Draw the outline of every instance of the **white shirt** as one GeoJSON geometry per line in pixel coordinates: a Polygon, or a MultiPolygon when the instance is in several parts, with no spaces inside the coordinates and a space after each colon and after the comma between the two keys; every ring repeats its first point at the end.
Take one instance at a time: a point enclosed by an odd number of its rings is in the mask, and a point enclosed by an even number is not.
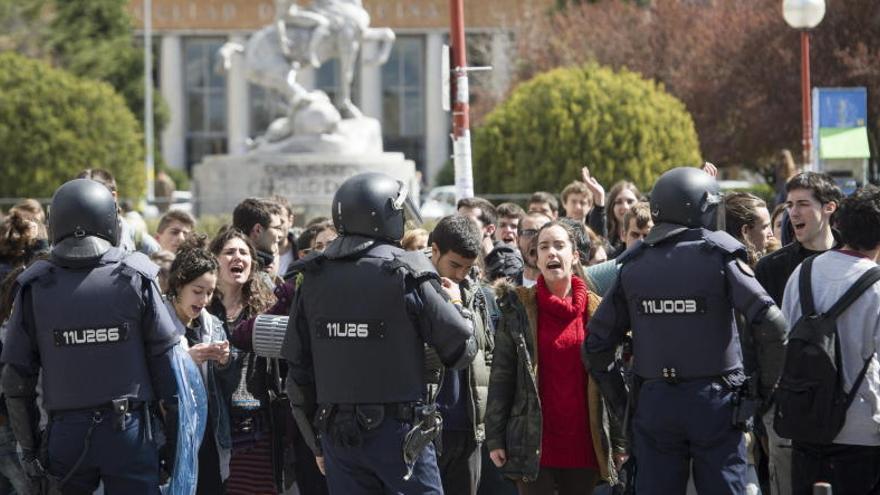
{"type": "MultiPolygon", "coordinates": [[[[838,337],[842,354],[844,390],[848,392],[870,356],[871,361],[858,393],[848,411],[845,424],[833,443],[841,444],[875,446],[880,444],[880,365],[876,352],[880,345],[880,282],[870,287],[837,318],[838,337]]],[[[865,271],[877,265],[871,260],[832,250],[817,256],[812,264],[811,283],[816,312],[826,312],[855,282],[865,271]]],[[[799,291],[800,265],[793,273],[787,282],[783,299],[782,310],[792,327],[801,316],[799,291]]]]}

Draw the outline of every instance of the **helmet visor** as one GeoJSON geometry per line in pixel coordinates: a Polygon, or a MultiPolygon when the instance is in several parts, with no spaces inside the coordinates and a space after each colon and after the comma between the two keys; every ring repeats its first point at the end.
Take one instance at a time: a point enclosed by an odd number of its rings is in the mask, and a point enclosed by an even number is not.
{"type": "Polygon", "coordinates": [[[392,206],[397,210],[403,210],[404,214],[405,224],[411,228],[421,227],[423,220],[418,206],[409,194],[409,187],[404,181],[397,181],[400,185],[400,189],[396,198],[392,202],[392,206]]]}
{"type": "Polygon", "coordinates": [[[719,230],[725,230],[726,224],[726,217],[724,203],[724,193],[720,191],[715,193],[711,192],[706,192],[706,198],[701,208],[703,214],[704,224],[710,230],[716,231],[719,230]]]}

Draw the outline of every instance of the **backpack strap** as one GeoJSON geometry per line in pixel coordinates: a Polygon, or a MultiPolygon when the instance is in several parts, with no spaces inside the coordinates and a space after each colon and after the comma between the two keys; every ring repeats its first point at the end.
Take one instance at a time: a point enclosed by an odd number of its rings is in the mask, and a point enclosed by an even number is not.
{"type": "MultiPolygon", "coordinates": [[[[864,292],[880,279],[880,267],[875,266],[864,273],[857,280],[829,310],[826,314],[829,318],[836,318],[841,314],[864,292]]],[[[846,396],[846,410],[848,410],[856,395],[865,376],[874,354],[873,353],[866,360],[850,391],[846,396]]],[[[837,367],[841,370],[840,358],[841,354],[839,348],[839,339],[835,339],[837,348],[837,367]]]]}
{"type": "MultiPolygon", "coordinates": [[[[865,376],[871,361],[874,355],[872,352],[872,355],[867,358],[863,367],[853,384],[853,386],[850,391],[846,396],[846,410],[848,410],[854,399],[857,394],[861,384],[865,376]]],[[[840,369],[839,365],[837,369],[840,369]]]]}
{"type": "Polygon", "coordinates": [[[842,313],[869,288],[875,284],[880,278],[880,267],[876,266],[863,273],[859,278],[830,309],[826,312],[826,316],[833,319],[838,317],[842,313]]]}
{"type": "Polygon", "coordinates": [[[813,261],[814,257],[809,257],[802,263],[800,272],[799,283],[799,294],[802,317],[807,317],[815,314],[815,308],[813,298],[811,283],[811,274],[813,261]]]}

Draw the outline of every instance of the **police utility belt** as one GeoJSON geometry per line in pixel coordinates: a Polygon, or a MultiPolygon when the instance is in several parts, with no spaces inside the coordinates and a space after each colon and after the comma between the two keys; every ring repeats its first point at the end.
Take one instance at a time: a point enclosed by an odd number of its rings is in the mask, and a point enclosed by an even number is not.
{"type": "MultiPolygon", "coordinates": [[[[125,427],[125,421],[128,414],[134,411],[141,410],[144,414],[144,433],[147,441],[153,441],[151,422],[148,409],[150,403],[138,401],[132,401],[127,398],[120,398],[99,406],[79,409],[49,411],[49,417],[50,421],[67,417],[91,416],[91,423],[84,436],[82,449],[80,454],[68,472],[62,476],[51,476],[46,473],[49,483],[54,486],[60,491],[79,469],[89,452],[91,445],[91,438],[96,428],[106,422],[110,423],[115,431],[123,431],[125,427]]],[[[42,447],[43,451],[41,456],[44,466],[48,465],[48,442],[46,436],[48,432],[48,427],[44,432],[42,447]]]]}
{"type": "Polygon", "coordinates": [[[133,401],[127,398],[122,398],[113,400],[108,403],[92,407],[78,409],[49,411],[49,419],[80,416],[91,416],[93,425],[96,426],[106,421],[111,422],[118,432],[124,429],[126,415],[132,412],[140,411],[145,413],[145,419],[147,416],[148,403],[141,401],[133,401]]]}
{"type": "MultiPolygon", "coordinates": [[[[379,427],[386,418],[391,418],[403,422],[413,424],[420,421],[428,411],[427,407],[420,403],[415,402],[411,403],[361,404],[321,404],[318,409],[314,425],[319,432],[335,434],[340,433],[334,426],[341,423],[349,422],[355,424],[363,431],[370,431],[379,427]]],[[[341,441],[345,445],[346,439],[333,438],[334,441],[341,441]]],[[[346,440],[359,442],[359,439],[351,438],[346,440]]]]}
{"type": "Polygon", "coordinates": [[[735,373],[737,370],[718,375],[698,376],[682,376],[676,368],[663,368],[662,372],[662,376],[652,377],[648,377],[638,376],[639,380],[644,384],[658,382],[665,382],[671,385],[682,383],[705,381],[716,381],[721,382],[732,387],[736,386],[728,382],[727,376],[735,373]]]}
{"type": "Polygon", "coordinates": [[[658,382],[663,382],[673,385],[691,382],[713,382],[727,387],[733,394],[732,404],[733,409],[732,426],[749,432],[753,426],[754,417],[760,409],[761,403],[754,380],[747,376],[742,369],[738,368],[719,375],[709,376],[693,376],[681,377],[675,367],[662,368],[663,376],[654,378],[637,377],[640,385],[658,382]]]}
{"type": "Polygon", "coordinates": [[[408,471],[403,480],[409,480],[413,474],[414,467],[422,451],[430,444],[439,442],[442,429],[442,417],[435,403],[427,405],[419,402],[409,403],[366,404],[323,404],[319,406],[315,421],[315,427],[318,432],[328,435],[330,441],[341,447],[359,447],[363,441],[363,433],[378,429],[386,418],[391,418],[410,424],[411,428],[407,433],[401,446],[404,463],[408,471]]]}

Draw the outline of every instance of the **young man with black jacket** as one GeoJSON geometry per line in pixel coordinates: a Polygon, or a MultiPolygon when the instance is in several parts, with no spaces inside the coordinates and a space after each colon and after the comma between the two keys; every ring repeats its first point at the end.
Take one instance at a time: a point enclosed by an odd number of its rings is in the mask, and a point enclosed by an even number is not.
{"type": "MultiPolygon", "coordinates": [[[[840,349],[840,377],[845,394],[855,394],[855,400],[848,406],[844,423],[831,441],[821,442],[796,437],[792,450],[792,495],[813,494],[813,484],[818,481],[830,482],[835,493],[877,493],[880,483],[880,382],[876,371],[880,365],[877,356],[877,348],[880,343],[880,284],[875,283],[856,298],[836,319],[837,339],[840,349]]],[[[839,229],[842,246],[815,257],[809,273],[809,288],[816,314],[827,313],[861,276],[876,266],[880,255],[880,188],[869,185],[843,200],[835,223],[839,229]]],[[[799,286],[805,267],[792,273],[785,290],[782,311],[793,326],[802,316],[802,290],[799,286]]],[[[786,360],[796,360],[805,354],[792,352],[797,347],[790,347],[786,360]]]]}
{"type": "Polygon", "coordinates": [[[443,417],[442,449],[438,462],[444,493],[476,495],[481,475],[481,447],[485,436],[483,420],[488,390],[489,366],[493,344],[486,291],[481,290],[480,282],[469,275],[480,254],[482,236],[478,225],[470,218],[459,214],[442,218],[431,233],[431,260],[440,276],[460,285],[461,291],[461,301],[456,301],[466,309],[474,324],[474,334],[477,344],[477,354],[469,366],[461,370],[446,369],[437,397],[437,402],[443,417]]]}
{"type": "MultiPolygon", "coordinates": [[[[832,219],[843,197],[842,192],[828,175],[812,172],[803,172],[790,179],[786,184],[786,205],[796,240],[760,260],[755,269],[756,278],[767,291],[777,305],[781,307],[786,284],[791,274],[802,261],[811,256],[823,253],[835,246],[836,242],[832,228],[832,219]]],[[[786,495],[791,493],[791,441],[778,437],[773,427],[773,408],[764,415],[763,420],[768,434],[771,495],[786,495]]]]}

